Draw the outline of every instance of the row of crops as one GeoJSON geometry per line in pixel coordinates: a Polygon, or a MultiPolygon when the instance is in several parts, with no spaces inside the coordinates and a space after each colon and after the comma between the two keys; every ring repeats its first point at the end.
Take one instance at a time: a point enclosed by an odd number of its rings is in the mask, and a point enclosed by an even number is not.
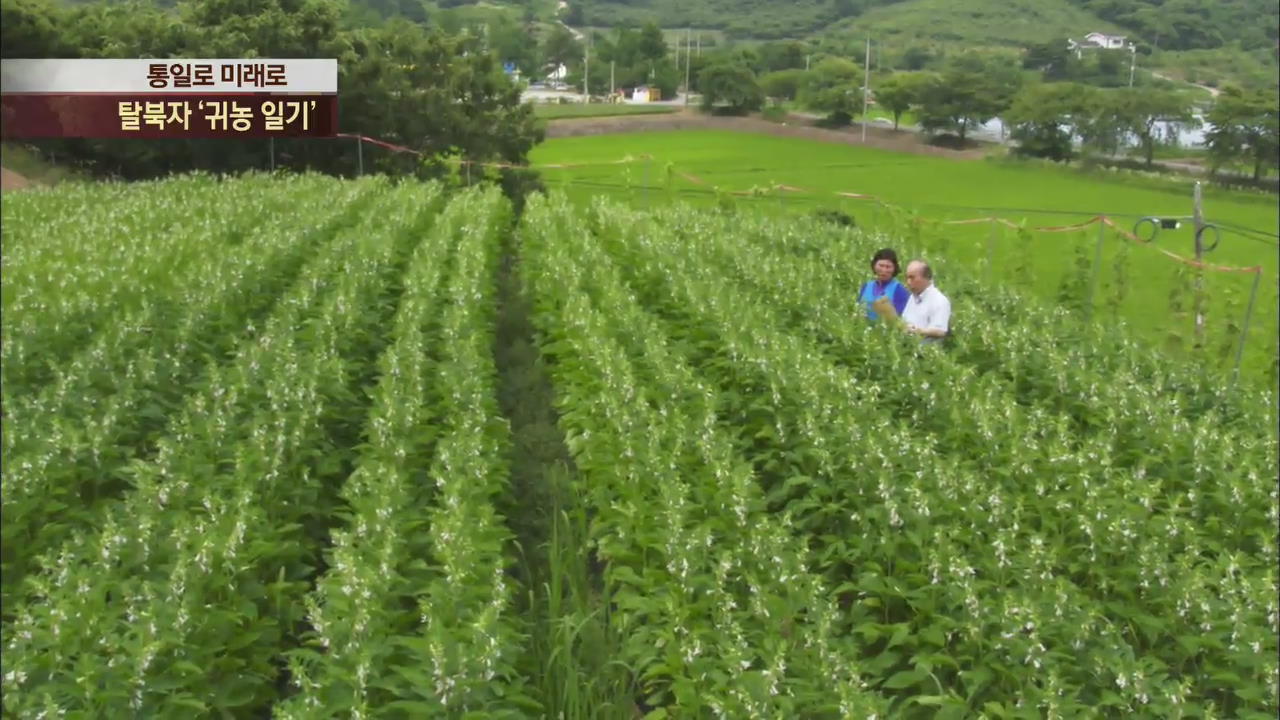
{"type": "Polygon", "coordinates": [[[1071,314],[992,289],[939,259],[939,281],[956,306],[957,336],[940,350],[861,321],[851,299],[871,252],[889,241],[815,223],[676,207],[653,212],[532,195],[518,218],[496,189],[450,192],[437,185],[313,177],[218,179],[198,175],[149,184],[85,186],[7,197],[3,209],[3,706],[11,717],[567,718],[1275,717],[1278,700],[1276,396],[1234,396],[1193,368],[1172,367],[1118,330],[1083,326],[1071,314]],[[563,498],[587,525],[580,552],[591,557],[589,621],[608,626],[607,645],[544,640],[589,620],[536,598],[571,578],[528,545],[565,543],[545,504],[512,481],[529,459],[500,404],[499,297],[523,296],[566,457],[563,498]],[[569,653],[591,658],[617,685],[553,689],[546,681],[569,653]]]}

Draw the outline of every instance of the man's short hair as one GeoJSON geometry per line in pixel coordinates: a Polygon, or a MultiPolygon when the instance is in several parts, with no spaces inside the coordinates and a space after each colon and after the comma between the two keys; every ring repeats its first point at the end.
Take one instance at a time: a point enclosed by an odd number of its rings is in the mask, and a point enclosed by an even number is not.
{"type": "Polygon", "coordinates": [[[919,259],[910,261],[912,262],[908,264],[915,264],[919,266],[922,277],[927,280],[933,280],[933,275],[932,270],[928,263],[919,259]]]}

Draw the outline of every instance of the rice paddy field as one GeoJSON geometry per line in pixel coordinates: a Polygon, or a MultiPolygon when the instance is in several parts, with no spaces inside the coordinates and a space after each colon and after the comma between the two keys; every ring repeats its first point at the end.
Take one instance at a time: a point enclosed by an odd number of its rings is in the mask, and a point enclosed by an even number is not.
{"type": "Polygon", "coordinates": [[[943,256],[961,243],[931,232],[894,236],[745,207],[672,203],[646,209],[608,198],[533,194],[518,211],[496,190],[386,180],[252,175],[230,180],[194,175],[147,183],[74,185],[8,195],[3,203],[2,486],[3,705],[5,717],[288,718],[1273,718],[1280,709],[1276,391],[1230,392],[1225,378],[1157,352],[1123,325],[1087,321],[1071,305],[1085,288],[1068,285],[1062,305],[948,262],[944,278],[964,331],[940,348],[863,320],[848,299],[874,249],[892,243],[906,255],[943,256]]]}
{"type": "MultiPolygon", "coordinates": [[[[859,225],[898,238],[920,231],[945,241],[929,260],[945,270],[937,282],[945,290],[949,268],[961,268],[985,278],[992,285],[1016,287],[1054,302],[1074,285],[1095,283],[1094,313],[1129,325],[1161,351],[1192,358],[1208,372],[1231,374],[1254,279],[1251,273],[1210,271],[1203,274],[1204,334],[1196,351],[1192,268],[1168,257],[1161,249],[1189,259],[1194,257],[1192,184],[1119,172],[1088,173],[1039,165],[938,157],[741,132],[685,130],[551,139],[534,150],[532,163],[575,165],[543,171],[548,185],[563,190],[577,203],[602,195],[643,208],[678,200],[706,207],[728,200],[762,214],[796,215],[834,209],[852,216],[859,225]],[[993,216],[1030,228],[1062,228],[1082,223],[1103,214],[1116,225],[1105,229],[1101,255],[1097,253],[1099,230],[1097,223],[1069,232],[1019,232],[1000,223],[944,224],[993,216]],[[1180,218],[1181,228],[1160,230],[1153,243],[1126,241],[1123,232],[1150,239],[1153,225],[1138,222],[1148,216],[1180,218]],[[749,192],[781,185],[797,189],[721,198],[715,190],[749,192]],[[891,210],[873,199],[841,197],[837,192],[871,196],[895,207],[891,210]]],[[[1280,238],[1280,212],[1275,197],[1203,186],[1205,221],[1221,226],[1218,246],[1204,255],[1207,263],[1234,268],[1261,267],[1261,277],[1244,348],[1241,378],[1274,383],[1280,328],[1280,238]]],[[[852,270],[864,269],[870,258],[851,254],[839,260],[852,270]]],[[[1218,238],[1210,229],[1203,235],[1208,244],[1218,238]]]]}

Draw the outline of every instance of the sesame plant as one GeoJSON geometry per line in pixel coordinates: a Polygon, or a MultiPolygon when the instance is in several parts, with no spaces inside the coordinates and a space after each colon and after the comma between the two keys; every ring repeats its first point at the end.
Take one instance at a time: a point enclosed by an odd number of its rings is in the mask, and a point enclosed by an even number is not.
{"type": "MultiPolygon", "coordinates": [[[[905,714],[924,697],[957,713],[1069,715],[1089,707],[1112,707],[1117,712],[1243,714],[1275,707],[1274,488],[1264,481],[1275,458],[1275,440],[1258,429],[1274,423],[1274,408],[1253,412],[1245,402],[1205,408],[1215,395],[1193,371],[1161,377],[1158,366],[1097,331],[1078,328],[1087,349],[1070,353],[1051,348],[1052,339],[1007,322],[975,319],[974,338],[951,356],[896,350],[898,338],[882,338],[850,322],[844,283],[817,279],[837,276],[835,257],[803,259],[782,251],[797,236],[825,242],[816,228],[737,223],[719,230],[706,215],[688,213],[669,220],[672,231],[643,231],[625,215],[599,235],[631,271],[633,287],[667,322],[668,331],[720,385],[722,397],[753,399],[773,422],[764,447],[749,414],[739,418],[758,458],[760,480],[774,485],[775,509],[792,511],[811,539],[818,534],[832,582],[862,577],[878,597],[879,625],[863,629],[877,638],[904,633],[891,647],[869,643],[861,667],[877,671],[905,714]],[[1237,501],[1256,510],[1226,537],[1198,530],[1200,520],[1224,512],[1237,501]],[[1107,355],[1122,384],[1104,391],[1087,357],[1107,355]],[[753,334],[779,355],[776,365],[745,351],[753,334]],[[861,532],[877,539],[873,555],[860,555],[846,539],[861,532]],[[1183,488],[1183,501],[1166,507],[1154,504],[1161,488],[1183,488]],[[931,497],[973,498],[977,501],[945,511],[931,497]],[[1208,541],[1226,552],[1204,556],[1185,551],[1208,541]],[[936,585],[948,567],[961,569],[960,584],[936,585]],[[932,658],[920,654],[926,637],[945,639],[932,658]],[[1150,433],[1168,439],[1164,453],[1150,454],[1150,433]],[[843,408],[867,408],[845,429],[843,408]],[[1246,460],[1227,449],[1242,446],[1258,450],[1246,460]],[[1211,645],[1182,643],[1209,633],[1211,645]],[[1225,676],[1240,679],[1230,690],[1220,684],[1225,676]],[[1211,587],[1232,587],[1223,599],[1211,587]],[[746,286],[725,284],[735,273],[746,286]],[[972,528],[964,537],[945,528],[972,528]]],[[[955,279],[956,300],[964,299],[964,282],[955,279]]]]}
{"type": "MultiPolygon", "coordinates": [[[[279,645],[301,617],[301,596],[316,561],[311,524],[331,511],[325,488],[344,468],[330,432],[357,400],[347,381],[364,361],[361,327],[374,319],[400,244],[412,234],[347,229],[329,239],[260,329],[243,341],[230,365],[210,367],[158,442],[155,457],[129,465],[130,491],[104,507],[92,531],[75,533],[67,543],[39,559],[42,570],[28,580],[29,591],[5,630],[5,709],[21,716],[52,708],[87,717],[134,715],[169,717],[185,711],[236,712],[268,703],[275,691],[279,645]]],[[[390,216],[408,204],[413,187],[392,192],[384,180],[374,211],[390,216]]]]}
{"type": "MultiPolygon", "coordinates": [[[[361,221],[362,202],[372,188],[369,183],[353,184],[337,202],[327,195],[327,180],[296,177],[270,194],[263,179],[252,179],[218,191],[221,202],[236,205],[238,212],[218,214],[197,205],[212,194],[209,184],[180,181],[164,190],[182,193],[168,200],[192,204],[211,216],[187,227],[181,240],[201,253],[162,273],[155,272],[169,262],[170,227],[160,222],[134,237],[152,240],[151,255],[134,277],[142,284],[149,277],[164,278],[163,285],[141,286],[115,310],[119,314],[80,349],[70,337],[52,358],[70,357],[66,364],[51,363],[47,382],[40,384],[19,371],[4,384],[3,458],[3,597],[6,614],[17,604],[13,592],[27,572],[26,563],[65,540],[73,531],[93,527],[99,502],[116,497],[127,485],[127,465],[152,456],[167,414],[180,405],[209,362],[235,351],[236,329],[261,323],[280,292],[295,280],[314,241],[326,239],[340,225],[361,221]],[[312,221],[299,227],[289,208],[303,211],[312,221]]],[[[4,307],[13,317],[26,318],[41,314],[23,298],[59,289],[43,284],[64,281],[54,266],[43,279],[17,271],[5,286],[14,290],[13,305],[4,307]]],[[[47,248],[78,241],[79,234],[51,235],[52,241],[26,239],[19,231],[10,252],[23,257],[30,242],[47,248]]],[[[140,191],[122,203],[150,206],[150,195],[140,191]]],[[[75,256],[75,247],[64,247],[67,255],[75,256]]]]}
{"type": "Polygon", "coordinates": [[[413,255],[404,278],[406,290],[393,323],[393,341],[380,359],[380,378],[366,428],[367,444],[342,492],[350,508],[345,528],[334,532],[329,568],[308,598],[309,647],[290,654],[292,682],[301,690],[275,709],[275,717],[423,717],[482,711],[486,717],[523,717],[539,707],[520,692],[521,679],[512,675],[512,660],[520,643],[518,622],[509,613],[512,590],[505,577],[507,559],[502,519],[493,515],[493,497],[503,489],[506,424],[497,414],[490,347],[495,253],[499,233],[507,229],[508,202],[493,190],[472,190],[451,199],[413,255]]]}
{"type": "MultiPolygon", "coordinates": [[[[553,192],[514,205],[494,187],[307,176],[222,179],[196,175],[149,183],[84,185],[5,197],[4,211],[2,507],[3,703],[5,717],[525,718],[687,720],[710,718],[1270,718],[1280,712],[1276,389],[1235,387],[1205,363],[1135,340],[1118,309],[1131,290],[1126,245],[1100,287],[1114,323],[1080,317],[1095,247],[1085,236],[1056,305],[1029,297],[1031,235],[1021,228],[1008,279],[966,272],[944,227],[900,213],[892,235],[765,211],[725,193],[713,211],[678,205],[639,210],[600,197],[583,206],[553,192]],[[866,319],[854,295],[879,247],[930,260],[961,332],[939,347],[866,319]]],[[[1209,325],[1214,355],[1233,356],[1243,296],[1214,296],[1223,321],[1209,325]]],[[[1160,308],[1189,331],[1192,273],[1180,265],[1175,291],[1160,308]]]]}

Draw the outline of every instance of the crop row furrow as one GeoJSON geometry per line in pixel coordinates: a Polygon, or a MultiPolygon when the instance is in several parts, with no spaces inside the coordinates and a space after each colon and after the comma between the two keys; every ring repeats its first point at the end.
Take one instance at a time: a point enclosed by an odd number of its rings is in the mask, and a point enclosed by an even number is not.
{"type": "Polygon", "coordinates": [[[840,649],[844,641],[832,632],[834,610],[820,581],[804,568],[803,549],[795,547],[783,520],[769,517],[748,469],[718,430],[710,393],[665,346],[665,342],[633,298],[623,292],[615,270],[563,206],[526,210],[526,224],[540,304],[556,307],[546,314],[547,351],[555,360],[553,372],[567,386],[562,418],[585,478],[584,494],[598,513],[593,532],[612,584],[620,627],[634,639],[627,652],[644,658],[656,644],[667,649],[635,668],[652,702],[678,717],[698,717],[700,710],[730,717],[771,717],[778,713],[817,717],[866,717],[880,709],[876,699],[863,693],[857,671],[840,649]],[[617,382],[614,388],[596,388],[584,381],[593,375],[617,382]],[[647,445],[632,445],[638,426],[651,434],[647,445]],[[659,507],[660,520],[640,510],[651,503],[659,507]],[[637,480],[657,478],[657,487],[634,487],[637,480]],[[709,626],[698,616],[711,612],[714,622],[709,626]],[[636,563],[648,552],[656,555],[653,561],[636,563]]]}
{"type": "Polygon", "coordinates": [[[496,192],[470,192],[452,199],[416,253],[405,280],[407,290],[394,327],[395,341],[382,358],[382,373],[367,429],[369,443],[343,491],[351,507],[348,528],[334,533],[333,563],[308,599],[311,631],[307,648],[291,653],[290,665],[298,693],[274,709],[276,717],[424,717],[453,712],[485,712],[487,717],[519,717],[518,707],[528,704],[511,669],[520,643],[518,624],[510,614],[503,523],[492,511],[494,497],[505,488],[505,427],[497,415],[490,341],[493,316],[492,266],[499,233],[506,230],[507,205],[496,192]],[[447,283],[441,283],[450,257],[455,268],[447,283]]]}

